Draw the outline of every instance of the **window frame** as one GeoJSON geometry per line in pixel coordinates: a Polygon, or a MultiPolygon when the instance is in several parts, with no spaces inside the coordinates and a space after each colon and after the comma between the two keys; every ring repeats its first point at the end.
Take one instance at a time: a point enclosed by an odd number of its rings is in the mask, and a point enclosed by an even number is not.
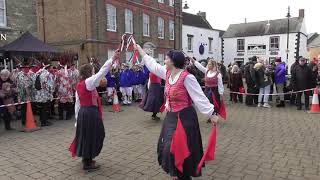
{"type": "Polygon", "coordinates": [[[163,53],[158,53],[158,59],[159,63],[158,61],[159,64],[164,65],[164,63],[165,57],[163,53]],[[161,59],[159,58],[162,57],[161,59]]]}
{"type": "Polygon", "coordinates": [[[160,39],[164,39],[165,35],[165,31],[164,33],[165,29],[165,22],[164,18],[160,17],[158,17],[158,38],[160,39]],[[160,26],[161,25],[163,26],[160,26]]]}
{"type": "Polygon", "coordinates": [[[195,36],[191,35],[188,34],[187,37],[187,48],[188,52],[193,52],[193,37],[195,36]],[[189,38],[191,40],[189,45],[189,38]]]}
{"type": "Polygon", "coordinates": [[[165,1],[163,0],[158,0],[158,3],[165,3],[165,1]]]}
{"type": "Polygon", "coordinates": [[[211,55],[213,52],[213,45],[212,47],[213,43],[213,38],[208,38],[208,51],[211,55]]]}
{"type": "MultiPolygon", "coordinates": [[[[3,8],[3,12],[4,10],[3,15],[3,23],[0,23],[0,27],[7,27],[7,19],[6,4],[6,0],[3,0],[3,6],[4,4],[3,8]]],[[[0,9],[2,9],[1,7],[0,9]]]]}
{"type": "Polygon", "coordinates": [[[170,7],[174,7],[175,1],[176,0],[169,0],[169,5],[170,7]]]}
{"type": "Polygon", "coordinates": [[[133,25],[134,18],[133,15],[133,11],[129,9],[126,8],[125,11],[125,33],[132,34],[133,34],[134,29],[132,28],[134,28],[133,25]],[[129,26],[129,30],[128,32],[127,26],[129,26]],[[129,25],[126,23],[130,23],[129,25]],[[128,18],[130,19],[127,19],[128,18]],[[127,22],[128,21],[130,22],[127,22]]]}
{"type": "Polygon", "coordinates": [[[270,51],[278,51],[280,48],[280,36],[271,36],[269,39],[269,47],[270,51]],[[277,42],[278,48],[272,48],[272,45],[276,45],[277,44],[273,42],[272,44],[272,39],[276,39],[279,41],[277,42]]]}
{"type": "Polygon", "coordinates": [[[237,39],[237,52],[245,52],[245,39],[237,39]],[[242,47],[243,45],[243,50],[238,48],[240,47],[239,42],[243,42],[243,43],[242,47]]]}
{"type": "Polygon", "coordinates": [[[143,13],[143,18],[142,16],[143,24],[142,22],[143,26],[143,36],[146,37],[150,37],[150,16],[147,14],[143,13]],[[147,34],[144,33],[146,33],[145,30],[145,25],[147,25],[146,30],[147,30],[147,34]],[[148,20],[147,22],[146,24],[146,20],[148,20]],[[148,19],[145,19],[146,18],[148,19]]]}
{"type": "Polygon", "coordinates": [[[175,40],[175,24],[173,20],[169,20],[169,40],[175,40]]]}
{"type": "Polygon", "coordinates": [[[117,32],[117,9],[114,5],[110,4],[106,4],[106,12],[107,20],[107,31],[113,32],[117,32]],[[110,26],[109,22],[110,24],[109,20],[109,16],[113,16],[114,18],[114,25],[111,26],[114,26],[114,29],[110,29],[110,27],[109,28],[108,25],[110,26]],[[114,13],[113,11],[114,14],[112,15],[107,14],[112,12],[109,12],[109,9],[110,11],[109,7],[113,9],[114,13]]]}

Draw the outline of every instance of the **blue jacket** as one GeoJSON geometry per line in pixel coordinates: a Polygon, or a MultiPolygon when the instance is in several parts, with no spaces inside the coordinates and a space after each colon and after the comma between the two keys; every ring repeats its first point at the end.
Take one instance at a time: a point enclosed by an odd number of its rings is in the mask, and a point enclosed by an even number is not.
{"type": "Polygon", "coordinates": [[[107,75],[106,74],[107,83],[107,87],[115,87],[116,85],[116,80],[115,76],[111,75],[111,74],[109,71],[107,75]]]}
{"type": "Polygon", "coordinates": [[[119,84],[120,82],[120,87],[130,87],[132,86],[134,82],[133,83],[134,79],[134,72],[132,70],[128,69],[129,70],[125,70],[120,73],[119,84]]]}
{"type": "Polygon", "coordinates": [[[286,68],[284,63],[281,63],[277,65],[275,71],[275,84],[281,84],[286,82],[286,68]]]}

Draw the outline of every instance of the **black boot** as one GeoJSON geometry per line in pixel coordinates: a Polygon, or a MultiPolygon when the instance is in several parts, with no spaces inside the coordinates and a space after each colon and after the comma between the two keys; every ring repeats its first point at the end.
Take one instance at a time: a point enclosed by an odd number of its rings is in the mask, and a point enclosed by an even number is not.
{"type": "Polygon", "coordinates": [[[92,172],[97,170],[101,167],[100,166],[95,164],[97,163],[91,159],[83,159],[83,170],[90,172],[92,172]]]}
{"type": "Polygon", "coordinates": [[[277,105],[275,106],[278,107],[285,107],[285,102],[283,101],[279,101],[281,102],[277,105]]]}

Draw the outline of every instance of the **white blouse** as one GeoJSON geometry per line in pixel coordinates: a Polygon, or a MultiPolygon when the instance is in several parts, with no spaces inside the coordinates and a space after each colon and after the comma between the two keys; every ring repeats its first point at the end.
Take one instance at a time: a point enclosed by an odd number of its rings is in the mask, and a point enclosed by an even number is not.
{"type": "MultiPolygon", "coordinates": [[[[185,78],[184,85],[188,93],[198,110],[208,118],[210,118],[212,115],[214,111],[214,106],[212,105],[204,94],[200,86],[195,77],[191,74],[190,74],[185,78]]],[[[142,60],[142,64],[145,64],[149,70],[157,76],[163,79],[166,79],[166,74],[167,70],[165,66],[162,66],[156,62],[156,60],[148,55],[145,55],[142,60]]],[[[169,79],[169,84],[174,85],[172,84],[176,83],[179,78],[180,74],[181,76],[182,71],[176,75],[174,79],[171,78],[171,75],[169,79]]],[[[166,109],[170,109],[168,103],[166,103],[166,109]]]]}
{"type": "MultiPolygon", "coordinates": [[[[208,73],[208,69],[205,67],[201,65],[202,64],[197,61],[196,60],[194,65],[199,69],[199,70],[205,74],[207,74],[207,78],[208,77],[210,78],[215,76],[217,72],[213,72],[209,71],[208,73]]],[[[220,95],[223,95],[224,91],[223,81],[222,80],[222,76],[220,72],[217,77],[218,79],[218,90],[220,95]]]]}
{"type": "MultiPolygon", "coordinates": [[[[89,91],[92,91],[96,89],[99,85],[101,80],[106,76],[110,69],[112,65],[112,59],[107,60],[105,63],[101,68],[98,73],[95,74],[85,80],[86,89],[89,91]]],[[[76,91],[75,113],[75,119],[77,120],[78,113],[80,108],[80,100],[78,95],[76,91]]]]}

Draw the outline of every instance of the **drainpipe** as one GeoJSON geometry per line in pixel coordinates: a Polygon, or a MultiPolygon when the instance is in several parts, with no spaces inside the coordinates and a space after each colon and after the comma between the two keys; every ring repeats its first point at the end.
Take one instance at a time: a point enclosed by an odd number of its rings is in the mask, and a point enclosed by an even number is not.
{"type": "Polygon", "coordinates": [[[45,20],[45,11],[44,0],[41,1],[42,7],[42,16],[43,30],[43,39],[46,44],[46,35],[45,20]]]}

